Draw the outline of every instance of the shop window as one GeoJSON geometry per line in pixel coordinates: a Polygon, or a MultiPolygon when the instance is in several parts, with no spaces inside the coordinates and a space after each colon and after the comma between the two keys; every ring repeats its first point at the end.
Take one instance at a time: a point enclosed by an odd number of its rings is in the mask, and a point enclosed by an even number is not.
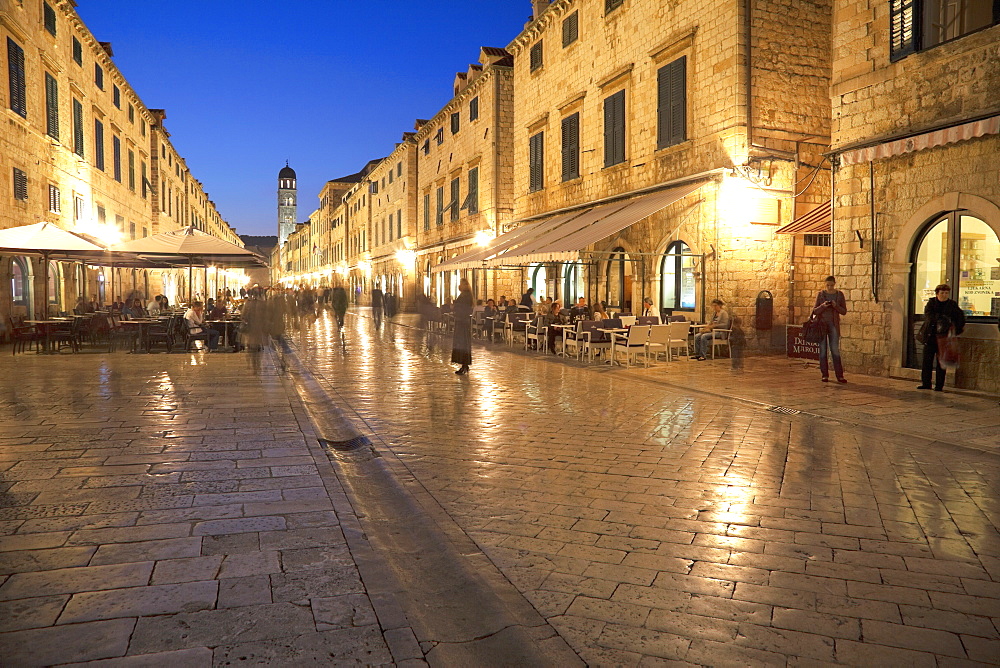
{"type": "Polygon", "coordinates": [[[667,249],[662,259],[661,266],[661,288],[660,303],[662,308],[674,310],[693,311],[695,307],[695,268],[696,258],[686,243],[682,241],[674,241],[667,249]]]}

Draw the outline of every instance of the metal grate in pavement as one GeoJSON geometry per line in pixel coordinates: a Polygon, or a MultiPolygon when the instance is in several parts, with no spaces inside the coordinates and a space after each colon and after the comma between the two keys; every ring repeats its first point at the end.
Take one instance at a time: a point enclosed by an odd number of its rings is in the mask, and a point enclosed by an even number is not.
{"type": "Polygon", "coordinates": [[[789,415],[795,415],[800,413],[800,410],[786,407],[778,406],[771,406],[766,410],[777,413],[789,415]]]}

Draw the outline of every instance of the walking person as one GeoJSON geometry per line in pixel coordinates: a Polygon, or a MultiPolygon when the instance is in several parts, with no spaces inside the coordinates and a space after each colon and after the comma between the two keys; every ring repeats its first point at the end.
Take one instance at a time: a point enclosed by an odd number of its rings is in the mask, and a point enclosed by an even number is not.
{"type": "Polygon", "coordinates": [[[844,293],[836,288],[836,279],[832,275],[825,278],[825,288],[817,294],[813,312],[825,327],[825,334],[819,345],[819,351],[821,378],[822,382],[829,382],[829,369],[827,355],[828,350],[832,358],[836,378],[839,383],[847,383],[844,374],[839,344],[841,335],[840,328],[840,317],[847,312],[846,301],[844,293]]]}
{"type": "Polygon", "coordinates": [[[373,317],[376,329],[379,329],[382,323],[384,304],[384,294],[380,287],[377,285],[371,290],[371,304],[373,317]]]}
{"type": "Polygon", "coordinates": [[[451,362],[461,365],[456,374],[461,375],[467,374],[471,363],[472,325],[473,300],[471,286],[468,280],[464,278],[459,283],[459,295],[453,302],[454,330],[451,362]]]}
{"type": "Polygon", "coordinates": [[[338,286],[332,290],[332,307],[334,311],[337,323],[339,328],[343,328],[345,315],[348,308],[348,298],[345,288],[338,286]]]}
{"type": "Polygon", "coordinates": [[[934,391],[943,391],[947,369],[941,364],[942,345],[953,328],[955,337],[963,333],[965,322],[965,314],[954,300],[950,299],[951,289],[947,284],[941,284],[935,287],[935,297],[928,300],[924,310],[925,320],[919,335],[924,341],[921,377],[921,385],[916,389],[927,390],[931,389],[932,372],[936,369],[934,391]]]}

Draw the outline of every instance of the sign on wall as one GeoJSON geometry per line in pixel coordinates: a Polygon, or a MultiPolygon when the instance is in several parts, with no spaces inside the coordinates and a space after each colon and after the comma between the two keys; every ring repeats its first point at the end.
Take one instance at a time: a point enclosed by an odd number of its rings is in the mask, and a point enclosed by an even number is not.
{"type": "Polygon", "coordinates": [[[796,326],[790,325],[786,327],[786,353],[788,357],[819,360],[819,344],[806,341],[802,336],[801,326],[796,326]]]}

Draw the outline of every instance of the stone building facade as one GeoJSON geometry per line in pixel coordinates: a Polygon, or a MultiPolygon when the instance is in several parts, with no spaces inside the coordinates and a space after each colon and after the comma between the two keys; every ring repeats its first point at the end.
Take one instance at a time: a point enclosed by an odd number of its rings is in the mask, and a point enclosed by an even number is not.
{"type": "Polygon", "coordinates": [[[524,286],[561,300],[606,301],[612,310],[634,311],[647,295],[662,309],[703,319],[710,299],[720,298],[752,328],[756,296],[765,289],[775,298],[773,329],[760,331],[760,344],[779,340],[796,304],[793,279],[788,270],[792,249],[791,239],[774,231],[824,200],[828,178],[821,165],[828,146],[830,107],[828,90],[830,3],[825,0],[780,3],[751,0],[659,2],[655,0],[558,0],[534,3],[535,17],[507,48],[514,56],[514,209],[518,224],[543,223],[573,214],[582,216],[601,204],[630,202],[655,193],[667,204],[646,215],[623,219],[627,224],[602,239],[561,251],[579,251],[577,260],[553,263],[513,252],[500,261],[524,266],[524,286]],[[671,202],[668,190],[681,193],[671,202]]]}
{"type": "Polygon", "coordinates": [[[375,166],[366,178],[371,202],[371,222],[369,242],[371,273],[370,284],[396,296],[402,308],[413,308],[415,304],[414,249],[416,245],[418,184],[415,133],[407,132],[389,155],[375,166]]]}
{"type": "Polygon", "coordinates": [[[961,340],[962,363],[948,379],[960,387],[1000,392],[1000,338],[997,327],[1000,305],[1000,182],[996,157],[1000,154],[1000,18],[991,2],[941,3],[864,2],[857,0],[834,0],[831,134],[836,167],[833,186],[833,262],[853,311],[844,320],[844,362],[866,372],[918,378],[921,348],[912,335],[922,322],[923,307],[937,283],[948,283],[969,321],[961,340]]]}
{"type": "MultiPolygon", "coordinates": [[[[77,14],[70,0],[0,0],[0,49],[7,81],[0,88],[0,180],[0,229],[46,221],[112,243],[193,224],[242,246],[233,229],[223,220],[200,184],[194,180],[169,142],[169,135],[163,127],[164,112],[148,108],[115,65],[111,43],[97,41],[77,14]]],[[[42,261],[30,257],[1,256],[0,265],[0,324],[12,315],[37,315],[71,309],[78,296],[95,296],[106,302],[135,290],[148,294],[163,291],[173,275],[144,269],[114,269],[67,262],[50,262],[49,303],[45,305],[42,261]]]]}

